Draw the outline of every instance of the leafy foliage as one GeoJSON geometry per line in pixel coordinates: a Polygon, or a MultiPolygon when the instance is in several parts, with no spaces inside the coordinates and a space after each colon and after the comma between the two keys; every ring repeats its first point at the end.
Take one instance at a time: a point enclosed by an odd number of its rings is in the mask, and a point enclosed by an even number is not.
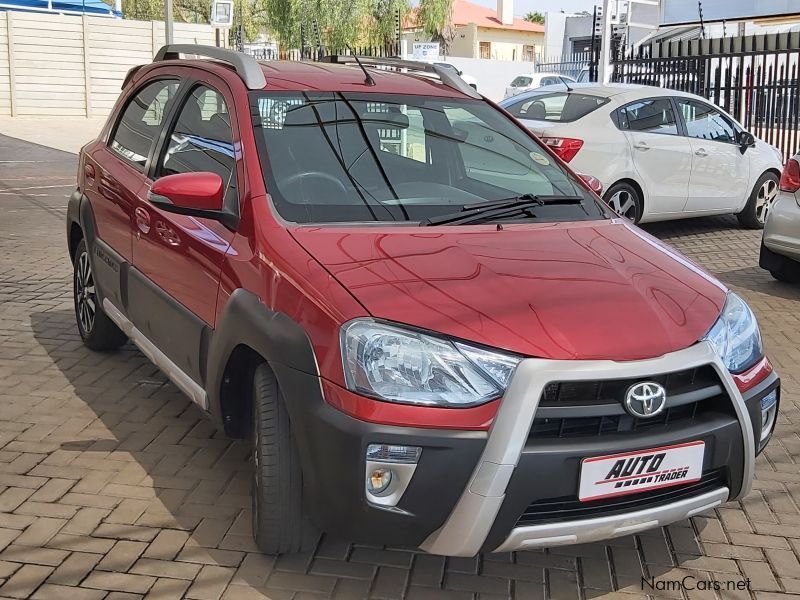
{"type": "Polygon", "coordinates": [[[537,11],[533,11],[527,13],[524,18],[524,20],[530,22],[543,25],[545,22],[545,16],[541,12],[537,11]]]}
{"type": "Polygon", "coordinates": [[[417,15],[417,20],[426,34],[430,36],[431,40],[440,44],[440,52],[443,54],[449,54],[449,48],[455,36],[455,31],[452,20],[453,14],[452,0],[420,0],[417,15]]]}

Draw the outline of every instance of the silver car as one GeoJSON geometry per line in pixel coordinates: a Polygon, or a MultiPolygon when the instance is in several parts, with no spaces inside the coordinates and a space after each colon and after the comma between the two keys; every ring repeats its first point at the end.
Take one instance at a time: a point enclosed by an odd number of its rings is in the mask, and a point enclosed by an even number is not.
{"type": "Polygon", "coordinates": [[[800,282],[800,153],[786,163],[780,181],[780,193],[769,208],[763,234],[759,266],[769,271],[777,280],[794,283],[800,282]]]}

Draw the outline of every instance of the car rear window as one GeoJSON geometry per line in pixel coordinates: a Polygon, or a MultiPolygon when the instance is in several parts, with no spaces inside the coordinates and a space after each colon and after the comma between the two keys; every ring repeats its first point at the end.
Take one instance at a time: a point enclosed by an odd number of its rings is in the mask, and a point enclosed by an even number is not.
{"type": "Polygon", "coordinates": [[[556,92],[532,95],[509,105],[505,108],[515,117],[523,119],[562,122],[571,122],[580,119],[608,102],[609,98],[575,92],[556,92]]]}
{"type": "Polygon", "coordinates": [[[266,184],[275,207],[285,220],[300,223],[343,222],[400,222],[419,221],[460,210],[464,206],[529,194],[580,197],[581,202],[546,205],[537,210],[536,221],[586,220],[604,218],[606,213],[577,179],[513,121],[482,100],[325,92],[283,93],[252,92],[251,105],[266,184]]]}
{"type": "Polygon", "coordinates": [[[525,87],[530,86],[532,82],[532,77],[518,76],[510,83],[511,87],[525,87]]]}

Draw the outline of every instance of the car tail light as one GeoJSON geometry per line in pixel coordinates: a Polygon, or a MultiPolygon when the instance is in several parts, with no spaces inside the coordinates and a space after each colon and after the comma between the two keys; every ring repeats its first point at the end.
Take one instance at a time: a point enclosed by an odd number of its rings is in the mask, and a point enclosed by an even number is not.
{"type": "Polygon", "coordinates": [[[780,181],[780,188],[782,191],[794,193],[800,190],[800,163],[795,159],[790,159],[784,167],[780,181]]]}
{"type": "Polygon", "coordinates": [[[575,156],[581,148],[583,144],[583,140],[571,138],[547,137],[542,137],[541,140],[546,145],[554,152],[565,162],[570,162],[575,156]]]}

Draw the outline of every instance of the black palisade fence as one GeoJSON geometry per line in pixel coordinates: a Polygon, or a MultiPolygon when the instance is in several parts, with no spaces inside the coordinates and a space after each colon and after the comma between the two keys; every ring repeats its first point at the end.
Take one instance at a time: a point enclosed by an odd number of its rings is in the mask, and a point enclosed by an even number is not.
{"type": "Polygon", "coordinates": [[[731,114],[756,136],[780,148],[786,161],[800,149],[800,30],[786,33],[706,39],[660,42],[633,47],[616,48],[612,62],[612,81],[650,85],[690,92],[704,97],[718,105],[731,114]]]}

